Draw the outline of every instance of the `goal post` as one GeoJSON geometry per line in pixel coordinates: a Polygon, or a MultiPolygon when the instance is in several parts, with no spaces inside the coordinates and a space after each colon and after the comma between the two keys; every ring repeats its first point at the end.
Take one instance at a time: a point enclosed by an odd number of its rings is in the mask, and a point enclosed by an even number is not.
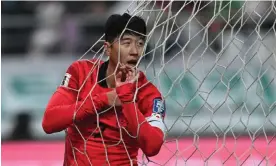
{"type": "MultiPolygon", "coordinates": [[[[127,13],[143,17],[147,24],[148,30],[146,46],[139,67],[146,75],[149,81],[153,83],[162,93],[165,99],[167,109],[165,123],[167,131],[166,140],[158,156],[151,158],[147,158],[141,154],[139,161],[140,165],[276,165],[276,147],[275,143],[276,119],[276,80],[276,32],[275,28],[276,8],[275,1],[231,1],[134,1],[130,3],[127,13]]],[[[104,39],[100,38],[80,59],[84,59],[93,54],[94,58],[105,59],[103,49],[96,51],[92,48],[104,39]]]]}

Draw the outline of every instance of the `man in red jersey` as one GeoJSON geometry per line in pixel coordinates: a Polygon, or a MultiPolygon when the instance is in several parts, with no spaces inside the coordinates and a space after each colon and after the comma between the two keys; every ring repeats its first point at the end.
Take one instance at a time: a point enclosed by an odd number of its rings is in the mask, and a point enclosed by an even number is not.
{"type": "Polygon", "coordinates": [[[143,73],[136,68],[139,59],[142,55],[145,41],[146,27],[144,20],[136,16],[132,17],[126,13],[122,15],[114,15],[110,16],[105,25],[105,50],[109,60],[105,62],[98,60],[80,60],[75,62],[69,67],[61,84],[51,98],[47,106],[43,119],[42,126],[45,132],[49,134],[61,131],[66,130],[65,154],[64,159],[64,166],[81,166],[94,165],[98,166],[107,165],[115,166],[138,165],[137,157],[139,148],[149,157],[157,155],[163,143],[165,127],[163,121],[165,114],[165,105],[160,93],[154,85],[148,81],[143,73]]]}

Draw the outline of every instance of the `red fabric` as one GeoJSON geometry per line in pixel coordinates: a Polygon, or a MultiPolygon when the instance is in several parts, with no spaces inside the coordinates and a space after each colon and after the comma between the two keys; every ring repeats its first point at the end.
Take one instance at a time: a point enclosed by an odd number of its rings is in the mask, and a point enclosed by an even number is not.
{"type": "Polygon", "coordinates": [[[153,127],[148,123],[146,121],[144,116],[140,111],[136,103],[129,103],[127,104],[123,104],[123,112],[127,120],[128,124],[128,128],[132,135],[137,137],[138,135],[138,142],[140,146],[139,146],[145,154],[149,157],[157,155],[163,143],[163,133],[159,128],[153,127]]]}
{"type": "MultiPolygon", "coordinates": [[[[122,108],[124,116],[125,116],[128,123],[128,129],[131,133],[134,136],[138,137],[138,142],[143,152],[149,157],[158,154],[159,151],[163,142],[163,133],[159,128],[153,127],[148,123],[144,123],[146,122],[146,120],[144,116],[139,109],[139,108],[136,103],[132,102],[133,103],[126,103],[133,101],[136,88],[136,83],[128,83],[123,85],[116,88],[116,91],[120,100],[121,100],[123,104],[122,108]]],[[[145,109],[150,115],[151,111],[147,110],[152,108],[152,106],[147,108],[147,105],[145,109]]],[[[146,94],[150,94],[150,90],[147,90],[146,94]]],[[[151,103],[153,102],[147,102],[147,104],[151,103]]],[[[160,98],[159,94],[157,98],[160,98]]],[[[152,95],[156,98],[157,96],[152,95]]]]}
{"type": "MultiPolygon", "coordinates": [[[[136,114],[131,105],[125,105],[121,107],[106,107],[106,97],[99,97],[112,90],[111,88],[103,88],[97,84],[97,78],[99,67],[102,62],[84,60],[74,62],[67,71],[71,76],[69,80],[68,87],[60,86],[50,100],[45,112],[43,120],[43,126],[48,133],[57,132],[66,129],[65,153],[64,158],[64,165],[76,165],[80,166],[93,165],[132,165],[137,165],[137,158],[139,146],[145,153],[154,154],[149,152],[159,148],[155,142],[159,142],[159,136],[155,135],[156,139],[151,135],[147,135],[145,131],[162,134],[157,128],[151,126],[146,122],[140,129],[138,139],[133,138],[128,135],[128,132],[135,133],[140,122],[136,123],[130,121],[137,118],[136,114]],[[73,118],[76,108],[80,108],[76,114],[76,120],[73,124],[73,118]],[[87,97],[90,93],[92,97],[87,97]],[[123,129],[125,128],[129,131],[127,132],[123,129]],[[98,105],[94,103],[101,103],[98,105]]],[[[162,97],[156,88],[152,84],[148,83],[145,76],[142,73],[139,82],[139,86],[143,86],[138,90],[137,103],[139,105],[138,118],[142,120],[146,117],[151,115],[152,109],[152,99],[162,97]]]]}
{"type": "Polygon", "coordinates": [[[131,83],[126,83],[128,84],[125,84],[116,88],[116,92],[121,102],[122,101],[123,103],[128,102],[132,102],[134,100],[135,90],[135,84],[131,83]]]}
{"type": "Polygon", "coordinates": [[[107,96],[105,94],[101,94],[93,96],[91,100],[89,96],[86,100],[80,101],[75,101],[70,99],[65,95],[66,93],[64,88],[60,87],[53,95],[50,100],[47,106],[44,116],[42,124],[44,130],[48,134],[61,131],[66,129],[68,127],[73,124],[73,119],[74,114],[76,114],[75,121],[79,122],[92,115],[95,115],[97,111],[104,107],[108,102],[107,96]],[[60,117],[62,117],[62,122],[60,118],[60,117]]]}

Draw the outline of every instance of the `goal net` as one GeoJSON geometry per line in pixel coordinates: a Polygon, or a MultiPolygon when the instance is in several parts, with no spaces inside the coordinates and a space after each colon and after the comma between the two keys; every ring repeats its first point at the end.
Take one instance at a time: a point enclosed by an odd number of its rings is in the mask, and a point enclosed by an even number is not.
{"type": "MultiPolygon", "coordinates": [[[[147,77],[162,93],[166,102],[166,116],[165,120],[166,130],[166,139],[159,154],[149,159],[140,152],[138,159],[139,165],[272,165],[276,164],[276,147],[275,143],[276,119],[275,103],[276,99],[276,81],[274,80],[276,72],[276,37],[275,26],[276,10],[275,1],[136,1],[129,3],[127,12],[132,15],[137,15],[143,17],[147,24],[148,30],[145,49],[138,68],[144,72],[147,77]]],[[[91,59],[91,53],[93,58],[105,60],[102,37],[79,59],[91,59]]]]}

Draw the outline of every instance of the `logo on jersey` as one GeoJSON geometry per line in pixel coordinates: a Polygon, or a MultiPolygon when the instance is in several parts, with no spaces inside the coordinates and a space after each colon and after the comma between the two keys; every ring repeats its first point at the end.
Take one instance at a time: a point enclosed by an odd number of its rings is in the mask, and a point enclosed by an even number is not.
{"type": "Polygon", "coordinates": [[[165,103],[160,99],[154,99],[153,106],[153,113],[161,114],[163,118],[165,115],[165,110],[166,112],[165,107],[165,103]]]}
{"type": "Polygon", "coordinates": [[[70,78],[71,78],[71,74],[67,73],[66,73],[62,81],[61,86],[68,87],[70,78]]]}

